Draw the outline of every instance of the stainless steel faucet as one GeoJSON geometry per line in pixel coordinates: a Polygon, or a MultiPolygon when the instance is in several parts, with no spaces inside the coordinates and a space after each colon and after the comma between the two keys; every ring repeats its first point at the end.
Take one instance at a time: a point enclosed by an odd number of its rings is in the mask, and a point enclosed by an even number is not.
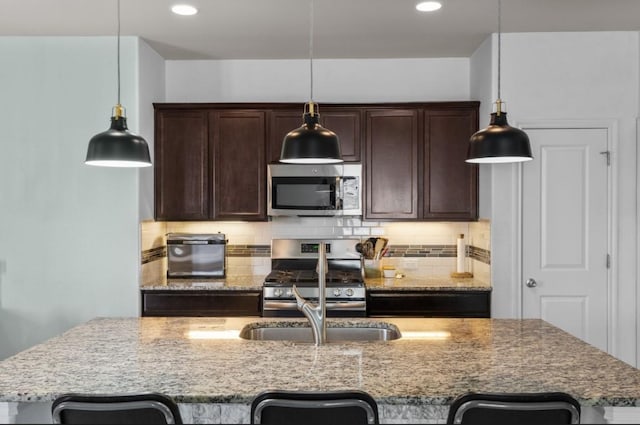
{"type": "Polygon", "coordinates": [[[326,248],[324,242],[319,242],[318,247],[318,262],[316,270],[319,278],[319,287],[318,304],[315,305],[301,296],[294,284],[293,287],[293,292],[295,296],[297,304],[297,308],[304,314],[309,321],[313,332],[314,340],[316,346],[322,345],[327,342],[326,329],[326,281],[327,265],[326,248]]]}

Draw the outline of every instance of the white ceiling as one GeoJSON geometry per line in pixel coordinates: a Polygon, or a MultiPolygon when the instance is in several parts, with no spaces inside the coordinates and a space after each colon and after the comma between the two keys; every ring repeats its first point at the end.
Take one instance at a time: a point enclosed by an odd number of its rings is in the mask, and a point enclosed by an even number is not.
{"type": "MultiPolygon", "coordinates": [[[[309,57],[309,0],[121,0],[122,35],[136,35],[143,38],[166,59],[289,59],[309,57]],[[196,16],[183,17],[172,14],[168,8],[177,2],[194,4],[200,10],[196,16]]],[[[497,31],[497,0],[442,0],[444,7],[435,13],[420,13],[415,10],[416,0],[314,0],[315,14],[314,58],[468,57],[489,34],[497,31]]],[[[640,0],[503,0],[503,32],[640,30],[640,0]]],[[[116,35],[116,0],[0,0],[0,35],[116,35]]]]}

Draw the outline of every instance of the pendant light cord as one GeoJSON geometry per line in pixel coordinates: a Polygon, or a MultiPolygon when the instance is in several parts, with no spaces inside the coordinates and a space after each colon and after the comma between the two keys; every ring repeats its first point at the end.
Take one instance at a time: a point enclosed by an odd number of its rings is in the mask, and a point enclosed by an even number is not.
{"type": "Polygon", "coordinates": [[[121,104],[120,99],[120,94],[121,90],[120,85],[120,0],[117,0],[117,104],[119,105],[121,104]]]}
{"type": "Polygon", "coordinates": [[[310,0],[310,27],[309,46],[310,68],[310,100],[313,104],[313,47],[314,25],[314,1],[310,0]]]}
{"type": "Polygon", "coordinates": [[[498,100],[502,99],[501,98],[501,0],[498,0],[498,68],[497,72],[498,76],[498,100]]]}

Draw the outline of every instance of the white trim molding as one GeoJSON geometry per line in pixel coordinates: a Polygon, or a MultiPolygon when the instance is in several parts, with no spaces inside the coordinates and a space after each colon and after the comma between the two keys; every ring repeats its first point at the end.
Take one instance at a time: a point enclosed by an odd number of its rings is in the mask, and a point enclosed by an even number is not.
{"type": "Polygon", "coordinates": [[[18,402],[0,402],[0,423],[7,424],[16,423],[16,419],[18,412],[18,402]]]}

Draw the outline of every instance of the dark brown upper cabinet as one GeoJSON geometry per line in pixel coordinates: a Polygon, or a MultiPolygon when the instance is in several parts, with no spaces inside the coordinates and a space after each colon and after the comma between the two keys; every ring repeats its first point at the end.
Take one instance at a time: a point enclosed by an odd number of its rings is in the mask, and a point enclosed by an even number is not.
{"type": "Polygon", "coordinates": [[[361,162],[361,149],[362,139],[361,118],[362,114],[361,110],[353,108],[325,107],[320,107],[320,124],[338,135],[340,143],[342,157],[345,162],[361,162]]]}
{"type": "MultiPolygon", "coordinates": [[[[479,102],[442,102],[438,103],[346,104],[320,105],[320,123],[339,135],[343,157],[346,162],[363,162],[365,218],[371,220],[476,220],[478,213],[478,166],[465,163],[469,137],[477,130],[479,102]]],[[[287,133],[303,124],[303,103],[238,104],[155,104],[155,187],[157,220],[266,220],[266,164],[279,161],[282,142],[287,133]]]]}
{"type": "Polygon", "coordinates": [[[273,110],[269,112],[268,146],[267,150],[268,154],[267,159],[267,163],[275,163],[279,162],[284,137],[292,130],[300,127],[303,123],[303,109],[301,104],[300,108],[295,109],[273,110]]]}
{"type": "MultiPolygon", "coordinates": [[[[320,104],[320,124],[324,127],[329,129],[338,135],[344,162],[361,162],[361,110],[357,108],[345,108],[333,106],[324,107],[320,104]]],[[[269,112],[268,148],[268,163],[278,162],[280,157],[283,139],[292,130],[299,128],[303,123],[303,103],[299,108],[293,109],[273,110],[269,112]]]]}
{"type": "Polygon", "coordinates": [[[265,164],[266,146],[265,142],[266,128],[266,111],[256,111],[221,110],[209,113],[210,162],[213,166],[213,189],[210,197],[211,202],[212,220],[266,220],[266,168],[265,164]]]}
{"type": "Polygon", "coordinates": [[[208,119],[206,111],[196,110],[156,110],[155,117],[155,215],[157,220],[205,220],[209,218],[209,209],[210,177],[209,166],[208,119]]]}
{"type": "Polygon", "coordinates": [[[478,128],[478,102],[449,102],[445,103],[401,104],[366,111],[366,148],[364,154],[366,161],[366,197],[364,218],[374,220],[474,221],[478,219],[478,166],[465,162],[469,138],[478,128]]]}
{"type": "Polygon", "coordinates": [[[478,216],[478,165],[465,163],[470,136],[478,129],[478,109],[473,107],[460,108],[426,109],[424,113],[424,153],[423,160],[425,165],[423,176],[423,218],[437,220],[475,220],[478,216]]]}
{"type": "Polygon", "coordinates": [[[192,220],[266,220],[266,111],[254,110],[219,109],[185,104],[164,106],[156,104],[155,119],[156,132],[155,143],[155,215],[157,220],[187,221],[192,220]]]}
{"type": "Polygon", "coordinates": [[[365,114],[366,124],[366,151],[365,180],[366,184],[365,199],[365,219],[419,219],[418,187],[419,157],[418,152],[420,128],[419,123],[420,111],[416,109],[404,109],[390,108],[386,109],[367,110],[365,114]]]}

